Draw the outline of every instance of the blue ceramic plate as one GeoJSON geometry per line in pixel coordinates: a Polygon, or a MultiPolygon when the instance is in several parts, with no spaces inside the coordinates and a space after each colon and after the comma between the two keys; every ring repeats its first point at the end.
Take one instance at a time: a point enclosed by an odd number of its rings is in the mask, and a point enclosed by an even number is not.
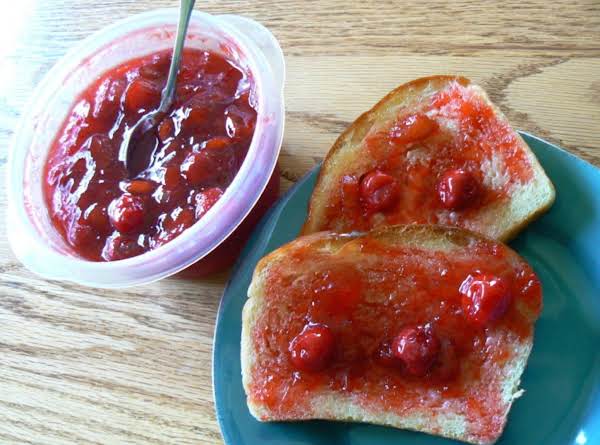
{"type": "MultiPolygon", "coordinates": [[[[544,291],[544,309],[536,327],[534,348],[522,381],[525,394],[513,404],[505,432],[498,444],[509,445],[600,445],[600,170],[549,143],[527,134],[523,135],[557,188],[557,199],[551,210],[522,233],[511,246],[529,261],[541,279],[544,291]]],[[[240,355],[241,313],[255,264],[264,255],[296,237],[305,218],[307,205],[318,173],[315,169],[291,189],[267,215],[256,230],[240,258],[222,299],[218,315],[214,344],[213,369],[216,412],[226,445],[442,445],[459,444],[454,441],[417,433],[370,425],[319,421],[300,423],[259,423],[248,412],[241,380],[240,355]]]]}

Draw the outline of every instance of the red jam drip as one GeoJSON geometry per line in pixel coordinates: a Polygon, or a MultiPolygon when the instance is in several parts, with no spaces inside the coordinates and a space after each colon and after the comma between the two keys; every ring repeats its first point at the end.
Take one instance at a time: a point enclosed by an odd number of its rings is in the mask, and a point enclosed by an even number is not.
{"type": "Polygon", "coordinates": [[[248,397],[258,403],[265,404],[275,418],[311,418],[311,408],[306,396],[309,391],[331,391],[348,394],[365,409],[375,413],[388,409],[400,415],[418,409],[454,409],[466,413],[469,431],[484,441],[498,433],[502,426],[498,421],[504,413],[497,368],[513,358],[514,352],[508,345],[531,334],[532,323],[541,311],[541,288],[537,277],[527,264],[510,253],[504,245],[488,242],[473,242],[451,255],[407,247],[393,248],[376,241],[360,239],[344,246],[342,255],[295,249],[285,262],[272,264],[266,272],[265,307],[251,334],[256,352],[256,361],[248,397]],[[501,315],[482,324],[469,322],[463,310],[463,293],[477,290],[463,284],[468,276],[482,276],[501,279],[511,296],[501,315]],[[324,351],[324,360],[309,370],[299,366],[290,353],[308,326],[326,326],[332,338],[308,344],[312,352],[324,351]],[[352,261],[352,257],[359,254],[368,256],[358,269],[352,261]]]}
{"type": "MultiPolygon", "coordinates": [[[[524,183],[532,177],[531,165],[515,134],[508,123],[497,118],[492,107],[465,86],[455,83],[421,104],[417,112],[401,115],[381,128],[374,129],[364,138],[363,147],[374,161],[367,171],[352,171],[339,179],[339,186],[333,193],[325,212],[326,224],[319,229],[350,230],[365,230],[383,224],[424,223],[452,225],[477,230],[472,218],[482,208],[491,203],[508,199],[515,184],[524,183]],[[364,179],[374,174],[386,176],[395,182],[393,187],[389,186],[382,199],[365,199],[364,179]],[[377,202],[385,203],[378,207],[377,202]]],[[[380,186],[370,188],[385,190],[380,186]]]]}
{"type": "Polygon", "coordinates": [[[124,131],[134,125],[143,114],[157,107],[167,76],[170,59],[169,50],[129,61],[103,74],[78,97],[53,142],[45,168],[45,199],[53,224],[77,255],[93,261],[111,261],[135,256],[169,242],[200,219],[216,202],[233,180],[245,157],[253,136],[256,119],[256,110],[251,94],[252,87],[250,78],[230,61],[216,54],[194,49],[185,49],[179,72],[175,102],[154,132],[136,143],[131,159],[133,176],[129,176],[118,156],[124,131]]]}

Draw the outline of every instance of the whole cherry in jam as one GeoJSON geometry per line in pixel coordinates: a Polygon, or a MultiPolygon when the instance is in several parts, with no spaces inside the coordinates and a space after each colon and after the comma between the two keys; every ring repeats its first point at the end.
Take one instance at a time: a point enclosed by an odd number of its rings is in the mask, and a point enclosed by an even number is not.
{"type": "Polygon", "coordinates": [[[443,173],[437,184],[438,197],[442,206],[450,210],[460,210],[468,207],[474,203],[480,192],[480,186],[473,174],[463,169],[452,169],[443,173]]]}
{"type": "Polygon", "coordinates": [[[327,367],[331,361],[335,347],[335,339],[329,327],[323,324],[307,324],[302,331],[291,342],[289,346],[290,357],[293,366],[302,371],[315,372],[321,371],[327,367]]]}
{"type": "Polygon", "coordinates": [[[428,325],[424,326],[417,325],[405,327],[394,339],[392,345],[392,351],[395,357],[402,362],[405,370],[412,375],[420,377],[424,376],[431,370],[437,359],[441,349],[441,342],[428,325]]]}
{"type": "Polygon", "coordinates": [[[198,219],[201,217],[219,200],[223,193],[222,189],[216,188],[209,188],[201,193],[197,194],[195,199],[196,219],[198,219]]]}
{"type": "Polygon", "coordinates": [[[397,144],[406,144],[422,140],[432,135],[438,128],[437,122],[426,115],[422,113],[417,113],[406,117],[400,118],[391,128],[389,135],[391,141],[397,144]]]}
{"type": "Polygon", "coordinates": [[[125,94],[124,103],[126,111],[134,113],[139,113],[153,109],[160,103],[161,89],[152,81],[141,77],[132,81],[127,88],[125,94]]]}
{"type": "Polygon", "coordinates": [[[509,284],[503,278],[489,274],[478,273],[469,276],[461,283],[459,290],[461,297],[462,309],[465,317],[475,325],[484,326],[497,320],[503,316],[507,310],[512,298],[509,284]]]}
{"type": "Polygon", "coordinates": [[[378,170],[375,170],[368,173],[361,179],[360,186],[360,194],[363,204],[368,211],[375,212],[384,211],[394,206],[398,199],[398,186],[396,180],[390,175],[378,170]]]}
{"type": "Polygon", "coordinates": [[[135,232],[143,227],[146,213],[146,207],[143,199],[139,197],[128,194],[123,194],[112,202],[109,207],[109,211],[110,221],[114,228],[121,233],[128,233],[135,232]]]}
{"type": "Polygon", "coordinates": [[[125,259],[142,254],[143,250],[139,244],[135,236],[127,235],[123,235],[116,233],[109,238],[108,238],[106,243],[102,252],[102,257],[108,261],[113,261],[125,259]]]}
{"type": "Polygon", "coordinates": [[[181,165],[181,173],[190,185],[198,185],[204,182],[214,180],[218,174],[218,167],[212,156],[205,150],[197,153],[191,153],[181,165]]]}

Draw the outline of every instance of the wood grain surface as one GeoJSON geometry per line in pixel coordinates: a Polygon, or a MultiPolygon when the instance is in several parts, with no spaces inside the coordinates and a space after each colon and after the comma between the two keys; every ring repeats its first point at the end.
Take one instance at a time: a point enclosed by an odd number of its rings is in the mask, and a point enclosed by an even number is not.
{"type": "MultiPolygon", "coordinates": [[[[282,43],[288,67],[286,87],[287,123],[281,162],[284,190],[316,164],[348,123],[396,85],[422,75],[460,72],[483,85],[516,127],[537,134],[600,166],[600,4],[597,0],[408,2],[396,1],[293,1],[198,1],[196,7],[209,12],[245,14],[267,25],[282,43]]],[[[222,444],[213,409],[211,378],[211,350],[215,315],[227,274],[199,282],[168,279],[157,284],[120,291],[103,291],[38,279],[19,265],[7,246],[5,214],[6,196],[2,193],[0,205],[0,444],[222,444]]],[[[151,8],[176,6],[177,1],[139,0],[24,0],[0,4],[0,181],[4,181],[10,136],[33,88],[56,60],[81,38],[114,21],[151,8]]]]}

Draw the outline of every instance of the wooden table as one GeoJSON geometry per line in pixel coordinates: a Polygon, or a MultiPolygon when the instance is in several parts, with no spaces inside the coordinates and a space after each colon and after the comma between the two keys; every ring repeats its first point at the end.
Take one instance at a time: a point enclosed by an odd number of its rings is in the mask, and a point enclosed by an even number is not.
{"type": "MultiPolygon", "coordinates": [[[[286,88],[287,122],[281,161],[284,190],[321,159],[335,138],[353,119],[393,87],[412,78],[435,73],[462,73],[482,84],[516,126],[547,139],[600,166],[600,3],[596,0],[519,1],[503,2],[461,1],[396,2],[386,1],[212,1],[199,1],[197,7],[210,12],[243,13],[267,25],[281,41],[288,67],[286,88]]],[[[211,381],[211,349],[215,315],[227,273],[199,283],[167,279],[157,284],[120,291],[87,289],[67,283],[43,281],[18,265],[6,242],[5,197],[2,193],[0,213],[0,403],[0,444],[222,444],[213,409],[211,381]]],[[[155,7],[175,6],[178,2],[151,0],[23,0],[0,6],[0,17],[7,19],[0,27],[0,179],[4,182],[8,141],[30,92],[53,63],[78,40],[113,21],[155,7]]]]}

